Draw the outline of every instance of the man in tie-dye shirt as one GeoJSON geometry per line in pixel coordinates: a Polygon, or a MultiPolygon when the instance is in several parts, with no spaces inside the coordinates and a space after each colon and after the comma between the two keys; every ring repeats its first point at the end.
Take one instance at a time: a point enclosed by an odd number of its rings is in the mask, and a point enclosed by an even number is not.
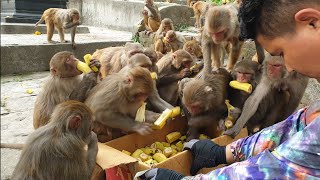
{"type": "MultiPolygon", "coordinates": [[[[285,120],[270,127],[266,128],[251,136],[240,139],[226,146],[220,146],[209,140],[192,140],[185,146],[189,147],[194,159],[193,159],[190,173],[194,175],[203,167],[214,167],[220,164],[230,164],[230,165],[210,172],[206,174],[201,174],[194,176],[184,176],[171,170],[157,168],[149,170],[141,176],[144,179],[162,180],[187,179],[200,179],[204,180],[219,179],[310,179],[320,179],[320,101],[318,100],[308,107],[299,110],[285,120]]],[[[315,78],[320,82],[320,0],[243,0],[240,6],[239,17],[241,29],[241,37],[245,39],[254,39],[260,43],[270,54],[274,55],[283,56],[288,71],[294,70],[307,76],[315,78]]]]}

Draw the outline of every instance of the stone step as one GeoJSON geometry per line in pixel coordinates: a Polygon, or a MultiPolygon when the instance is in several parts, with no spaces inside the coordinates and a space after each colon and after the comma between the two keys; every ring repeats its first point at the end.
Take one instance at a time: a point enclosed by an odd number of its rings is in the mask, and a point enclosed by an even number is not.
{"type": "MultiPolygon", "coordinates": [[[[94,52],[98,49],[114,46],[120,46],[131,41],[132,35],[130,32],[119,31],[102,29],[103,28],[89,28],[90,33],[84,34],[77,34],[75,39],[77,46],[75,50],[73,50],[70,43],[66,43],[48,44],[46,38],[46,34],[37,35],[31,34],[1,34],[1,75],[8,74],[18,74],[39,71],[45,71],[49,70],[49,61],[54,54],[60,51],[70,51],[74,53],[77,58],[82,59],[85,54],[94,52]]],[[[58,34],[54,34],[53,40],[57,42],[59,38],[58,34]]],[[[70,41],[70,34],[66,34],[65,39],[70,41]]]]}
{"type": "MultiPolygon", "coordinates": [[[[44,34],[46,33],[46,26],[43,24],[39,24],[37,28],[34,27],[35,24],[23,23],[1,23],[1,34],[33,34],[35,31],[39,31],[44,34]]],[[[85,26],[78,26],[77,29],[77,33],[89,33],[89,28],[85,26]]],[[[70,29],[66,29],[65,31],[66,33],[70,33],[70,29]]],[[[57,31],[54,32],[57,33],[57,31]]]]}

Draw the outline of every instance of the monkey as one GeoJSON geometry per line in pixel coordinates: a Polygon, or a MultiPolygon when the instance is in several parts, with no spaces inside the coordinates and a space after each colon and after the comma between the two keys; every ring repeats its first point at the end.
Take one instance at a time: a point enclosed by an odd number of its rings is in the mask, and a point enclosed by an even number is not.
{"type": "Polygon", "coordinates": [[[138,43],[126,43],[124,47],[110,47],[102,49],[96,51],[92,54],[92,58],[99,60],[101,62],[100,75],[99,75],[101,80],[102,79],[106,77],[106,76],[110,74],[119,72],[122,68],[126,66],[130,57],[135,54],[144,52],[144,49],[142,45],[138,43]]]}
{"type": "Polygon", "coordinates": [[[139,109],[154,90],[153,81],[149,71],[141,67],[134,67],[124,74],[120,73],[110,74],[91,90],[89,95],[85,102],[93,111],[96,117],[93,123],[93,131],[97,133],[99,142],[105,142],[123,135],[125,133],[136,132],[142,135],[149,134],[152,130],[150,126],[156,119],[153,115],[149,118],[147,113],[146,116],[146,122],[139,122],[135,121],[135,117],[138,109],[139,109]]]}
{"type": "Polygon", "coordinates": [[[148,47],[144,49],[143,53],[151,60],[152,64],[150,71],[153,72],[157,73],[158,75],[158,66],[157,68],[156,64],[160,58],[156,51],[153,49],[148,47]]]}
{"type": "Polygon", "coordinates": [[[157,40],[158,42],[158,39],[162,39],[169,30],[173,30],[173,31],[175,30],[173,24],[172,20],[169,18],[164,18],[161,22],[160,26],[156,32],[155,36],[154,37],[154,44],[157,40]]]}
{"type": "MultiPolygon", "coordinates": [[[[232,79],[237,81],[241,83],[248,83],[252,85],[252,91],[254,91],[260,80],[261,76],[261,65],[257,62],[249,60],[241,60],[235,64],[235,66],[231,73],[232,77],[232,79]]],[[[250,93],[243,91],[231,88],[230,93],[230,104],[235,107],[240,109],[240,111],[243,107],[243,105],[248,97],[250,96],[250,93]]]]}
{"type": "Polygon", "coordinates": [[[188,120],[188,141],[192,139],[199,138],[201,131],[210,132],[216,137],[220,135],[221,131],[218,131],[218,125],[219,121],[227,116],[227,108],[225,102],[228,96],[228,84],[232,76],[223,68],[219,68],[218,70],[210,74],[206,74],[203,78],[199,79],[195,79],[195,78],[183,80],[179,83],[179,94],[182,94],[182,106],[188,120]]]}
{"type": "MultiPolygon", "coordinates": [[[[174,107],[173,106],[162,99],[161,98],[157,89],[156,82],[156,80],[153,81],[154,87],[153,85],[154,90],[150,95],[147,100],[147,109],[157,112],[162,112],[166,109],[171,109],[174,107]]],[[[129,65],[123,68],[118,72],[120,73],[124,73],[128,72],[128,70],[138,66],[148,69],[150,72],[154,72],[158,74],[158,68],[155,63],[154,65],[157,67],[157,71],[152,71],[153,67],[154,68],[152,63],[150,59],[146,55],[142,54],[136,54],[132,56],[129,61],[129,65]]],[[[151,51],[153,49],[149,48],[151,49],[146,49],[151,51]]],[[[153,52],[155,53],[154,49],[153,52]]]]}
{"type": "Polygon", "coordinates": [[[308,83],[308,78],[294,71],[288,72],[285,67],[283,59],[279,56],[273,56],[267,54],[264,61],[262,77],[253,94],[248,97],[243,106],[242,112],[235,125],[231,128],[225,131],[224,134],[229,135],[233,137],[237,135],[244,126],[247,125],[248,132],[251,134],[285,119],[296,109],[304,93],[308,83]]]}
{"type": "MultiPolygon", "coordinates": [[[[48,123],[49,120],[55,106],[58,104],[67,100],[77,100],[83,102],[87,97],[89,92],[97,83],[97,77],[98,73],[91,72],[82,76],[82,72],[77,69],[76,66],[79,61],[71,52],[65,51],[56,53],[51,59],[50,62],[50,74],[47,80],[43,86],[42,90],[37,97],[35,102],[33,118],[33,125],[35,129],[48,123]]],[[[92,58],[90,62],[90,67],[96,66],[98,69],[100,66],[100,62],[92,58]]]]}
{"type": "Polygon", "coordinates": [[[215,4],[213,3],[201,1],[197,1],[191,6],[193,9],[196,21],[194,26],[200,29],[202,28],[203,24],[202,22],[201,22],[205,15],[205,14],[209,8],[210,7],[215,6],[215,4]]]}
{"type": "MultiPolygon", "coordinates": [[[[205,25],[202,32],[202,48],[204,61],[208,61],[209,66],[221,67],[220,56],[222,43],[227,42],[231,44],[231,48],[228,61],[227,68],[228,71],[231,71],[239,56],[243,42],[239,40],[240,29],[237,15],[238,13],[238,9],[235,3],[230,4],[210,7],[207,12],[205,16],[205,25]],[[211,64],[211,55],[213,58],[213,64],[211,64]]],[[[204,66],[204,68],[210,68],[205,66],[204,66]]]]}
{"type": "Polygon", "coordinates": [[[187,0],[187,6],[188,6],[192,8],[195,3],[199,2],[199,0],[187,0]]]}
{"type": "MultiPolygon", "coordinates": [[[[147,103],[147,109],[150,110],[154,111],[159,113],[164,111],[166,108],[171,109],[174,107],[162,99],[161,98],[158,92],[156,85],[156,80],[153,81],[154,87],[153,85],[154,91],[148,96],[147,103]]],[[[120,73],[124,73],[124,74],[129,72],[129,70],[135,67],[142,67],[152,72],[151,69],[153,68],[151,60],[144,54],[139,53],[132,56],[129,60],[129,64],[118,72],[120,73]]]]}
{"type": "Polygon", "coordinates": [[[55,29],[58,31],[60,38],[60,42],[64,43],[67,42],[64,38],[64,29],[68,29],[71,28],[71,38],[72,48],[76,48],[75,40],[74,42],[76,31],[76,27],[81,24],[80,19],[80,12],[76,9],[68,9],[54,8],[50,8],[46,10],[45,10],[40,19],[35,25],[36,28],[41,22],[45,21],[47,30],[47,41],[50,43],[55,43],[55,41],[52,41],[52,37],[55,29]]]}
{"type": "Polygon", "coordinates": [[[147,31],[155,32],[159,29],[161,22],[161,16],[157,6],[154,4],[153,0],[145,0],[145,7],[143,11],[142,12],[144,19],[144,23],[147,31]]]}
{"type": "Polygon", "coordinates": [[[193,61],[192,57],[189,53],[184,50],[181,49],[174,52],[175,53],[170,53],[161,58],[158,62],[157,65],[159,69],[158,82],[158,89],[160,97],[166,101],[167,102],[174,106],[178,103],[178,92],[177,94],[178,88],[178,81],[186,77],[189,77],[191,74],[190,68],[193,61]]]}
{"type": "Polygon", "coordinates": [[[185,41],[185,39],[181,37],[179,38],[175,31],[171,30],[169,30],[163,38],[157,40],[155,44],[155,51],[160,52],[163,54],[167,54],[169,52],[174,52],[179,49],[182,49],[185,41]]]}
{"type": "Polygon", "coordinates": [[[185,42],[183,46],[183,50],[184,50],[190,53],[193,57],[197,59],[201,59],[203,56],[201,47],[199,42],[195,39],[191,39],[191,40],[185,42]]]}
{"type": "Polygon", "coordinates": [[[12,180],[31,179],[46,179],[50,180],[59,179],[90,179],[95,165],[97,152],[98,152],[97,139],[96,134],[91,131],[91,126],[93,118],[93,113],[88,107],[79,101],[70,100],[58,104],[53,111],[49,123],[35,130],[29,137],[23,149],[19,160],[14,170],[11,178],[12,180]],[[87,145],[87,150],[84,149],[87,145]]]}

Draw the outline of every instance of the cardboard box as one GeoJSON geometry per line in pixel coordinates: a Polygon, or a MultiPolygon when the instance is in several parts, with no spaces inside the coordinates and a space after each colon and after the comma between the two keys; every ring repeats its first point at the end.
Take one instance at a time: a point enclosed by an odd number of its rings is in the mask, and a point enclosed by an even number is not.
{"type": "MultiPolygon", "coordinates": [[[[153,168],[141,162],[136,160],[136,159],[121,152],[122,150],[126,150],[133,153],[136,149],[144,147],[150,145],[156,141],[165,141],[165,136],[171,132],[178,131],[182,134],[186,134],[187,128],[187,124],[186,120],[182,119],[176,119],[170,121],[165,125],[163,129],[155,131],[150,135],[144,136],[137,134],[132,134],[121,137],[103,144],[104,143],[98,143],[99,150],[97,157],[97,164],[107,171],[106,172],[107,179],[118,180],[131,180],[137,172],[153,168]]],[[[190,175],[189,172],[191,165],[192,157],[190,151],[184,151],[172,157],[168,158],[168,160],[162,162],[152,167],[165,168],[173,170],[185,175],[190,175]]],[[[234,139],[228,136],[221,136],[217,138],[213,139],[213,141],[220,145],[226,145],[240,138],[247,136],[247,132],[246,129],[243,129],[238,136],[234,139]]],[[[213,168],[208,168],[200,170],[201,173],[206,173],[212,170],[221,166],[213,168]]]]}

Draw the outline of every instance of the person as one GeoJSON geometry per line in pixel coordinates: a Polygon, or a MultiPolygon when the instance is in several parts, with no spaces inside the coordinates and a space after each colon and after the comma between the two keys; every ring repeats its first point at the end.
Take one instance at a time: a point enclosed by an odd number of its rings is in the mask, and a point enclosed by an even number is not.
{"type": "MultiPolygon", "coordinates": [[[[308,107],[303,108],[295,112],[285,120],[270,127],[264,129],[251,136],[240,139],[226,146],[220,146],[209,140],[193,140],[184,145],[191,151],[193,158],[190,174],[195,175],[202,167],[214,167],[220,164],[232,164],[205,174],[199,174],[195,176],[185,176],[171,170],[157,168],[147,171],[140,177],[143,179],[167,179],[171,180],[178,179],[200,179],[204,180],[209,179],[320,179],[320,134],[318,130],[320,126],[320,100],[318,100],[308,107]]],[[[240,34],[243,39],[256,39],[271,55],[279,55],[284,58],[288,71],[296,71],[320,81],[320,4],[319,0],[243,0],[240,7],[239,16],[241,33],[240,34]]]]}

